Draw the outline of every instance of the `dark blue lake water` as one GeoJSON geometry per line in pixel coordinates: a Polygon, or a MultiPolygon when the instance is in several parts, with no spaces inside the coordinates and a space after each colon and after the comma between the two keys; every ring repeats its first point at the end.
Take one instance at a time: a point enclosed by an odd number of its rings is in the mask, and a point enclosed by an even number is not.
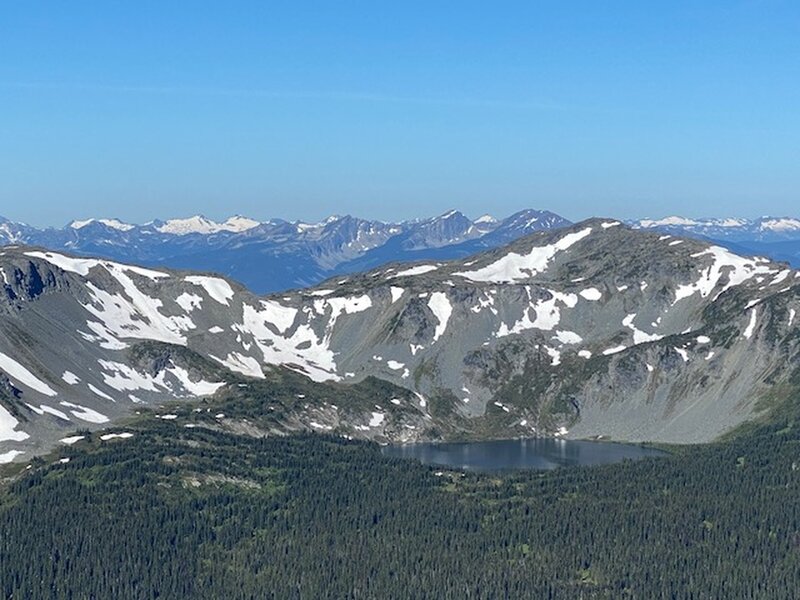
{"type": "Polygon", "coordinates": [[[664,456],[665,452],[635,445],[605,442],[579,441],[556,439],[518,439],[478,442],[440,443],[423,443],[385,446],[382,450],[384,455],[418,460],[425,464],[468,470],[491,471],[495,470],[522,469],[548,470],[563,466],[579,465],[588,466],[614,463],[629,459],[637,459],[650,456],[664,456]]]}

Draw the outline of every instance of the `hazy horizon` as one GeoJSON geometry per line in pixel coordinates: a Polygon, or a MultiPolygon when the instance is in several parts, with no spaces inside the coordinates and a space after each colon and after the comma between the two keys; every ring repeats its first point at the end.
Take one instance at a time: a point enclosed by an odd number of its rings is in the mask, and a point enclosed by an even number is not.
{"type": "Polygon", "coordinates": [[[488,215],[501,221],[520,211],[528,209],[551,212],[576,223],[591,218],[612,218],[626,221],[659,220],[671,217],[680,217],[695,220],[730,218],[752,220],[759,218],[800,218],[800,211],[784,214],[765,214],[750,216],[731,214],[706,214],[694,215],[673,213],[653,214],[643,214],[631,217],[622,217],[618,215],[607,213],[588,214],[573,218],[556,210],[540,206],[528,206],[506,213],[487,211],[481,213],[469,212],[453,207],[437,213],[427,213],[399,219],[389,219],[378,216],[367,216],[360,214],[333,212],[317,218],[305,219],[283,215],[269,215],[258,217],[252,214],[217,212],[213,214],[201,213],[169,214],[148,219],[144,221],[136,221],[125,219],[113,214],[81,215],[63,222],[47,223],[39,223],[23,218],[13,218],[7,214],[0,213],[0,219],[4,218],[16,223],[20,223],[40,229],[54,228],[59,229],[68,226],[74,222],[97,220],[118,220],[129,225],[146,225],[155,221],[186,220],[195,217],[202,217],[217,223],[222,223],[229,219],[236,217],[248,218],[261,222],[272,220],[281,220],[289,222],[320,223],[329,218],[347,216],[388,223],[436,218],[454,210],[460,212],[472,220],[488,215]]]}

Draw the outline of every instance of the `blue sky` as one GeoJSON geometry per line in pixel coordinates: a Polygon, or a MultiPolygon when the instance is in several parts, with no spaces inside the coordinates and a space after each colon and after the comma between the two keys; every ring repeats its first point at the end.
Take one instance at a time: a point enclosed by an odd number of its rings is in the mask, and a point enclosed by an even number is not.
{"type": "Polygon", "coordinates": [[[596,214],[631,217],[681,213],[690,216],[800,214],[800,4],[786,1],[671,2],[468,2],[366,2],[36,1],[11,0],[0,4],[0,215],[38,225],[60,225],[74,217],[111,216],[135,222],[201,213],[216,219],[238,212],[257,218],[317,219],[336,212],[389,220],[435,214],[455,206],[473,217],[488,211],[501,216],[525,207],[547,208],[574,219],[596,214]]]}

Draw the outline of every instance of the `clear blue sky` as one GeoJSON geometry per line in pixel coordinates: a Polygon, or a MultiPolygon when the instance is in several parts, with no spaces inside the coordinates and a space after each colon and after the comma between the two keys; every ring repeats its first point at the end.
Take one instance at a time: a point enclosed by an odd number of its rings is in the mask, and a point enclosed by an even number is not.
{"type": "Polygon", "coordinates": [[[135,222],[200,213],[217,219],[230,214],[312,220],[334,212],[389,219],[435,214],[454,206],[473,216],[489,211],[500,216],[524,207],[548,208],[574,219],[596,214],[628,217],[682,213],[690,216],[800,214],[800,3],[791,1],[469,2],[423,1],[237,2],[8,0],[0,4],[0,215],[38,225],[61,225],[73,217],[112,216],[135,222]]]}

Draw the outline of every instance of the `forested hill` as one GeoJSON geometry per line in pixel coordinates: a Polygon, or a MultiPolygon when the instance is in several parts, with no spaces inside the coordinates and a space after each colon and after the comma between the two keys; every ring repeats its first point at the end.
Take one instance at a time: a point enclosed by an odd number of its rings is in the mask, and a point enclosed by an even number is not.
{"type": "Polygon", "coordinates": [[[429,469],[411,461],[384,458],[375,444],[316,435],[257,438],[212,428],[214,412],[231,408],[205,401],[171,419],[144,416],[110,432],[83,432],[84,438],[56,455],[34,461],[33,466],[5,465],[9,479],[0,490],[0,592],[5,598],[134,598],[453,598],[659,598],[794,599],[800,595],[800,434],[795,407],[783,405],[771,423],[752,426],[728,441],[677,450],[671,456],[601,467],[479,475],[429,469]]]}

